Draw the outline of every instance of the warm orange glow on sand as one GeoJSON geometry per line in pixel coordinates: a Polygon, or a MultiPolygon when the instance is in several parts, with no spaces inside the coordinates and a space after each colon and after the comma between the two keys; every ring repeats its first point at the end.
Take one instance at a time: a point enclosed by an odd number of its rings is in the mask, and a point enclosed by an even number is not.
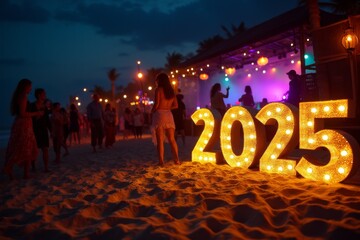
{"type": "MultiPolygon", "coordinates": [[[[286,175],[265,173],[227,165],[204,164],[191,161],[191,152],[198,140],[198,136],[187,136],[185,147],[180,143],[179,157],[183,163],[179,166],[174,164],[168,153],[165,167],[158,167],[156,151],[149,135],[144,135],[144,139],[133,139],[123,140],[120,134],[112,149],[104,149],[96,154],[91,153],[89,138],[81,138],[82,145],[71,145],[70,153],[58,167],[50,163],[51,173],[42,173],[42,160],[40,156],[37,160],[38,171],[33,173],[34,179],[22,180],[22,169],[16,168],[15,174],[16,180],[11,183],[0,174],[0,198],[2,202],[0,206],[0,238],[9,239],[143,239],[306,239],[356,239],[360,234],[359,204],[360,200],[360,185],[350,185],[360,183],[360,173],[345,181],[352,180],[347,184],[335,184],[331,186],[318,182],[286,175]]],[[[50,151],[51,160],[54,154],[50,151]]],[[[2,157],[6,153],[2,150],[2,157]]]]}

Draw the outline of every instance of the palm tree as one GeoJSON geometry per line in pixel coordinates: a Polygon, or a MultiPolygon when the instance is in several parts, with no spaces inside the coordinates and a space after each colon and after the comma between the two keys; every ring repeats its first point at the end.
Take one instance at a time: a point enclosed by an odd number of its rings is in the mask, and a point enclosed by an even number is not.
{"type": "Polygon", "coordinates": [[[94,93],[92,94],[97,94],[101,97],[105,97],[109,94],[104,90],[104,88],[98,85],[95,85],[92,91],[91,89],[90,92],[94,93]]]}
{"type": "Polygon", "coordinates": [[[345,14],[349,16],[359,14],[360,12],[360,1],[358,0],[331,0],[331,2],[319,2],[319,4],[317,0],[300,0],[298,1],[299,5],[307,5],[309,9],[310,16],[312,28],[316,28],[320,27],[320,23],[319,6],[321,7],[328,8],[332,9],[332,12],[336,14],[345,14]]]}
{"type": "Polygon", "coordinates": [[[117,78],[118,78],[120,74],[116,72],[116,69],[115,68],[111,68],[113,69],[109,70],[108,75],[108,79],[110,80],[111,84],[111,94],[112,100],[114,103],[115,91],[115,82],[117,78]]]}
{"type": "Polygon", "coordinates": [[[148,83],[154,83],[155,81],[156,76],[160,73],[164,71],[164,69],[162,68],[149,68],[151,69],[147,69],[146,78],[148,83]]]}
{"type": "Polygon", "coordinates": [[[308,9],[309,12],[310,22],[312,29],[316,29],[320,28],[320,11],[318,3],[318,0],[298,0],[298,5],[301,6],[306,5],[308,9]]]}
{"type": "Polygon", "coordinates": [[[196,51],[198,52],[196,53],[201,53],[206,51],[210,49],[221,42],[225,41],[223,40],[225,39],[218,34],[214,36],[204,40],[199,43],[199,47],[196,51]]]}
{"type": "Polygon", "coordinates": [[[245,23],[243,22],[242,22],[237,26],[236,26],[232,24],[231,26],[231,30],[230,30],[226,27],[222,25],[221,27],[224,32],[226,33],[228,39],[229,38],[230,38],[236,35],[244,32],[245,31],[246,31],[245,23]]]}
{"type": "Polygon", "coordinates": [[[166,59],[167,61],[165,65],[165,69],[168,71],[171,71],[177,68],[182,61],[184,60],[184,56],[182,54],[175,52],[171,52],[173,53],[167,53],[166,59]]]}
{"type": "Polygon", "coordinates": [[[139,89],[137,84],[134,82],[130,82],[124,89],[124,91],[128,97],[132,102],[133,100],[137,94],[139,89]]]}
{"type": "Polygon", "coordinates": [[[322,7],[327,7],[333,10],[331,11],[336,14],[345,14],[349,16],[359,14],[360,12],[360,1],[358,0],[333,0],[330,2],[319,2],[319,5],[322,7]]]}

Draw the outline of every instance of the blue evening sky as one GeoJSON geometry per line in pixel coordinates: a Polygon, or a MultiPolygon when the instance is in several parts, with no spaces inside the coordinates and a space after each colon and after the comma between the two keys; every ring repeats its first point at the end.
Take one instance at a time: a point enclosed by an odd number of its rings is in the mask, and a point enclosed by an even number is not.
{"type": "MultiPolygon", "coordinates": [[[[28,78],[33,81],[33,89],[41,87],[46,89],[48,97],[53,101],[57,101],[66,106],[70,95],[78,95],[84,87],[90,89],[98,85],[110,90],[110,83],[107,77],[108,70],[115,67],[121,75],[115,84],[125,86],[134,79],[137,67],[136,61],[141,60],[141,69],[145,70],[154,67],[164,67],[167,53],[178,52],[184,55],[195,53],[199,42],[217,34],[224,35],[221,25],[231,28],[231,24],[238,25],[243,21],[246,27],[251,27],[298,6],[298,0],[169,0],[0,0],[0,94],[1,98],[0,107],[1,116],[0,128],[7,128],[11,125],[12,119],[9,112],[9,105],[12,93],[21,78],[28,78]]],[[[34,101],[33,90],[28,100],[34,101]]]]}

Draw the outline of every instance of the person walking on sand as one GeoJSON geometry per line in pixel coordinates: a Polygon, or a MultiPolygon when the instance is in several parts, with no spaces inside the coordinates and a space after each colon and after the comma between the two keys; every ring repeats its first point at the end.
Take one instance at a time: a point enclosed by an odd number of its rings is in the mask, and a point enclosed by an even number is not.
{"type": "Polygon", "coordinates": [[[173,117],[171,110],[177,108],[178,105],[174,90],[171,85],[168,75],[164,73],[157,74],[156,81],[157,87],[155,90],[155,97],[154,104],[152,110],[153,115],[152,120],[152,126],[155,131],[157,148],[158,157],[160,166],[164,166],[164,142],[165,134],[170,144],[175,164],[179,165],[180,163],[178,155],[178,147],[174,137],[175,129],[175,125],[173,117]]]}
{"type": "Polygon", "coordinates": [[[143,126],[145,121],[144,120],[144,115],[140,110],[139,108],[136,108],[134,112],[133,118],[134,126],[135,138],[142,138],[142,134],[143,126]]]}
{"type": "Polygon", "coordinates": [[[102,148],[104,132],[103,127],[103,109],[100,103],[99,102],[99,95],[95,93],[93,95],[93,101],[87,105],[87,115],[91,130],[91,143],[93,150],[94,154],[96,151],[96,145],[98,145],[100,149],[102,148]]]}
{"type": "Polygon", "coordinates": [[[105,147],[107,148],[112,147],[115,142],[116,130],[115,126],[116,120],[116,112],[114,112],[111,108],[111,106],[108,102],[105,107],[104,116],[104,122],[105,142],[105,147]]]}
{"type": "Polygon", "coordinates": [[[28,111],[28,94],[30,93],[32,86],[32,82],[26,78],[19,81],[19,82],[13,94],[10,107],[11,113],[15,118],[11,130],[6,152],[5,161],[4,172],[8,175],[10,179],[13,179],[13,165],[16,164],[24,168],[24,178],[27,179],[30,177],[29,170],[32,160],[34,162],[38,155],[38,149],[32,125],[32,117],[40,117],[44,115],[44,110],[33,112],[28,111]]]}
{"type": "Polygon", "coordinates": [[[123,139],[128,139],[130,135],[130,134],[134,132],[133,125],[133,115],[131,109],[127,107],[124,112],[124,130],[123,139]]]}
{"type": "Polygon", "coordinates": [[[67,148],[64,147],[64,135],[65,137],[64,129],[65,117],[63,113],[61,111],[61,107],[60,103],[56,102],[54,103],[53,104],[53,109],[52,114],[50,119],[51,123],[51,136],[53,140],[53,145],[54,151],[56,156],[55,161],[56,164],[59,164],[61,159],[61,147],[63,146],[65,149],[67,154],[66,155],[68,154],[67,148]]]}
{"type": "Polygon", "coordinates": [[[69,140],[69,145],[71,145],[73,139],[75,143],[77,141],[79,145],[80,143],[80,115],[78,110],[75,105],[76,104],[72,104],[70,105],[69,118],[70,122],[69,127],[69,135],[70,133],[69,140]]]}
{"type": "MultiPolygon", "coordinates": [[[[51,126],[49,116],[51,109],[49,109],[45,106],[46,96],[46,91],[42,88],[36,88],[35,91],[35,95],[36,101],[31,104],[30,107],[31,112],[45,111],[43,116],[37,116],[32,118],[33,125],[33,129],[35,136],[38,148],[41,149],[44,167],[44,172],[49,172],[48,166],[49,156],[49,133],[51,130],[51,126]]],[[[35,162],[33,162],[32,165],[33,170],[35,170],[35,162]]]]}
{"type": "Polygon", "coordinates": [[[226,88],[226,94],[223,94],[221,91],[221,87],[220,83],[215,83],[212,87],[210,92],[211,108],[215,109],[222,115],[220,116],[224,116],[224,115],[227,110],[226,106],[224,102],[224,98],[228,98],[229,96],[229,87],[226,88]]]}
{"type": "Polygon", "coordinates": [[[177,94],[176,96],[178,104],[178,108],[177,109],[173,109],[172,112],[173,115],[176,128],[175,131],[175,140],[177,140],[177,135],[181,135],[183,146],[185,146],[185,127],[186,111],[186,107],[184,102],[183,101],[184,95],[180,94],[177,94]]]}
{"type": "Polygon", "coordinates": [[[65,156],[69,155],[68,147],[67,144],[67,140],[69,136],[69,123],[70,125],[69,115],[67,111],[64,107],[61,107],[60,110],[60,112],[63,116],[63,140],[61,146],[64,148],[65,152],[63,156],[65,156]]]}

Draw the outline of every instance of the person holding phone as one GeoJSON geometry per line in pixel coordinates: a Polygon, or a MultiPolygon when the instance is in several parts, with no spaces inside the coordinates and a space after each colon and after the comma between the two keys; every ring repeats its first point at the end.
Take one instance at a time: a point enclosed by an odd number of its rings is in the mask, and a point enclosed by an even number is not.
{"type": "Polygon", "coordinates": [[[223,94],[221,91],[221,87],[220,83],[215,83],[212,87],[210,93],[211,108],[218,110],[222,117],[223,116],[227,110],[226,106],[224,102],[224,98],[228,98],[229,96],[229,91],[230,87],[227,87],[226,90],[226,94],[223,94]]]}

